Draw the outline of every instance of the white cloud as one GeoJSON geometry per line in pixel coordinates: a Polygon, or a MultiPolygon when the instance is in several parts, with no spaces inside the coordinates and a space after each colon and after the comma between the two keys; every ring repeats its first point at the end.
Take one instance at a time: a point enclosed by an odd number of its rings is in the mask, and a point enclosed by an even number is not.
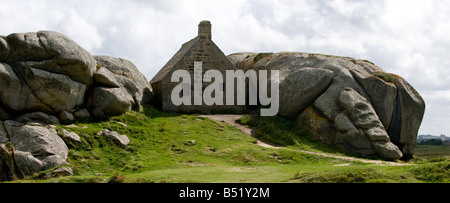
{"type": "Polygon", "coordinates": [[[450,136],[450,127],[442,127],[444,122],[449,120],[450,108],[443,106],[449,102],[450,82],[450,59],[448,55],[450,51],[450,2],[437,0],[386,0],[382,1],[358,0],[172,0],[128,0],[69,0],[65,1],[53,0],[0,0],[0,18],[2,22],[0,29],[0,36],[15,32],[26,32],[42,30],[54,30],[65,34],[94,54],[111,55],[131,59],[146,76],[150,80],[181,46],[185,42],[196,36],[198,23],[206,18],[213,23],[213,38],[226,54],[243,51],[277,52],[282,51],[300,51],[339,55],[367,59],[375,63],[387,71],[401,75],[422,94],[427,104],[427,111],[421,133],[427,133],[437,129],[450,136]]]}
{"type": "MultiPolygon", "coordinates": [[[[101,48],[105,40],[105,36],[100,35],[98,28],[88,22],[89,20],[79,14],[75,10],[71,9],[55,23],[51,25],[59,28],[62,32],[69,36],[75,41],[83,47],[90,52],[93,52],[101,48]]],[[[58,13],[59,17],[61,13],[58,13]]]]}

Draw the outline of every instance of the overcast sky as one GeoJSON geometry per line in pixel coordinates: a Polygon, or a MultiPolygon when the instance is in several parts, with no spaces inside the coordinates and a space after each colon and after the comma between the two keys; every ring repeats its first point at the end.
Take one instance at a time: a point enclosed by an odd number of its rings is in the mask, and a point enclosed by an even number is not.
{"type": "Polygon", "coordinates": [[[94,55],[110,55],[131,60],[146,76],[149,81],[183,44],[197,35],[197,26],[201,20],[210,20],[213,25],[213,39],[226,55],[244,51],[265,52],[294,51],[318,53],[350,57],[370,60],[385,70],[402,76],[417,89],[425,100],[427,107],[425,117],[420,130],[421,134],[450,135],[450,36],[450,1],[434,0],[272,0],[64,0],[0,0],[0,35],[21,32],[35,32],[41,30],[53,30],[67,35],[94,55]]]}

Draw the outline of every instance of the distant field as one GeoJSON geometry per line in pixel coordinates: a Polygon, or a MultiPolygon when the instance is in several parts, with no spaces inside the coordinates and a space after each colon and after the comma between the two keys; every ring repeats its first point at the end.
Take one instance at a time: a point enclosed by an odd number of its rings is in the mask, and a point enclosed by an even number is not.
{"type": "Polygon", "coordinates": [[[421,158],[432,159],[442,157],[450,157],[450,145],[435,146],[427,145],[417,145],[415,151],[415,157],[421,158]]]}

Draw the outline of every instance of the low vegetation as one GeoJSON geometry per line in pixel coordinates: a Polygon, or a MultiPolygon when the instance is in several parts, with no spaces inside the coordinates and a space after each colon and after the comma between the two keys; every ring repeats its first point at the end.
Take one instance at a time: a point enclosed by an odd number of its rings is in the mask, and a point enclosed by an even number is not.
{"type": "Polygon", "coordinates": [[[256,55],[253,61],[255,62],[253,63],[256,63],[262,59],[266,57],[270,56],[274,53],[258,53],[260,54],[256,55]]]}
{"type": "MultiPolygon", "coordinates": [[[[74,173],[72,176],[44,179],[42,173],[18,182],[61,182],[128,183],[205,182],[352,182],[450,182],[449,172],[450,160],[444,156],[428,160],[424,157],[412,161],[412,166],[376,166],[372,164],[345,160],[304,153],[299,149],[341,155],[338,150],[322,144],[313,139],[293,122],[277,117],[260,118],[257,123],[251,124],[257,127],[257,133],[260,139],[285,147],[275,148],[266,148],[256,145],[257,140],[244,134],[234,127],[195,116],[171,113],[162,113],[150,106],[145,106],[142,112],[131,112],[105,120],[81,120],[76,123],[78,127],[59,125],[58,129],[64,128],[81,136],[82,144],[70,147],[68,161],[74,173]],[[127,148],[121,148],[96,133],[105,128],[127,135],[131,141],[127,148]],[[125,123],[127,126],[122,125],[117,122],[125,123]]],[[[240,122],[248,125],[256,120],[245,116],[240,122]]]]}
{"type": "Polygon", "coordinates": [[[385,81],[386,82],[390,83],[394,83],[395,82],[395,78],[392,74],[384,72],[376,72],[375,71],[374,76],[379,78],[385,81]]]}
{"type": "Polygon", "coordinates": [[[243,116],[239,119],[235,121],[240,124],[248,127],[252,127],[256,125],[256,122],[254,118],[252,118],[252,116],[247,114],[243,116]]]}
{"type": "Polygon", "coordinates": [[[449,157],[450,155],[450,145],[448,144],[444,145],[437,146],[429,145],[417,145],[415,151],[415,156],[416,158],[433,159],[444,157],[449,157]]]}

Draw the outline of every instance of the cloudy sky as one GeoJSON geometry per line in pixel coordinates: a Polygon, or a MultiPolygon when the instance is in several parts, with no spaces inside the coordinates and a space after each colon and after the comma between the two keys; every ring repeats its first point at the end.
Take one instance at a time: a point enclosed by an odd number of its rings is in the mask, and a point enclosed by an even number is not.
{"type": "Polygon", "coordinates": [[[198,23],[202,20],[210,20],[213,25],[213,39],[226,54],[245,51],[264,52],[295,51],[318,53],[350,57],[370,60],[385,70],[402,76],[420,92],[428,105],[420,134],[450,135],[450,1],[434,0],[261,0],[64,0],[0,0],[0,36],[18,32],[34,32],[40,30],[51,30],[63,33],[71,38],[93,54],[121,57],[131,60],[146,76],[149,81],[167,61],[173,56],[183,43],[196,36],[198,23]]]}

